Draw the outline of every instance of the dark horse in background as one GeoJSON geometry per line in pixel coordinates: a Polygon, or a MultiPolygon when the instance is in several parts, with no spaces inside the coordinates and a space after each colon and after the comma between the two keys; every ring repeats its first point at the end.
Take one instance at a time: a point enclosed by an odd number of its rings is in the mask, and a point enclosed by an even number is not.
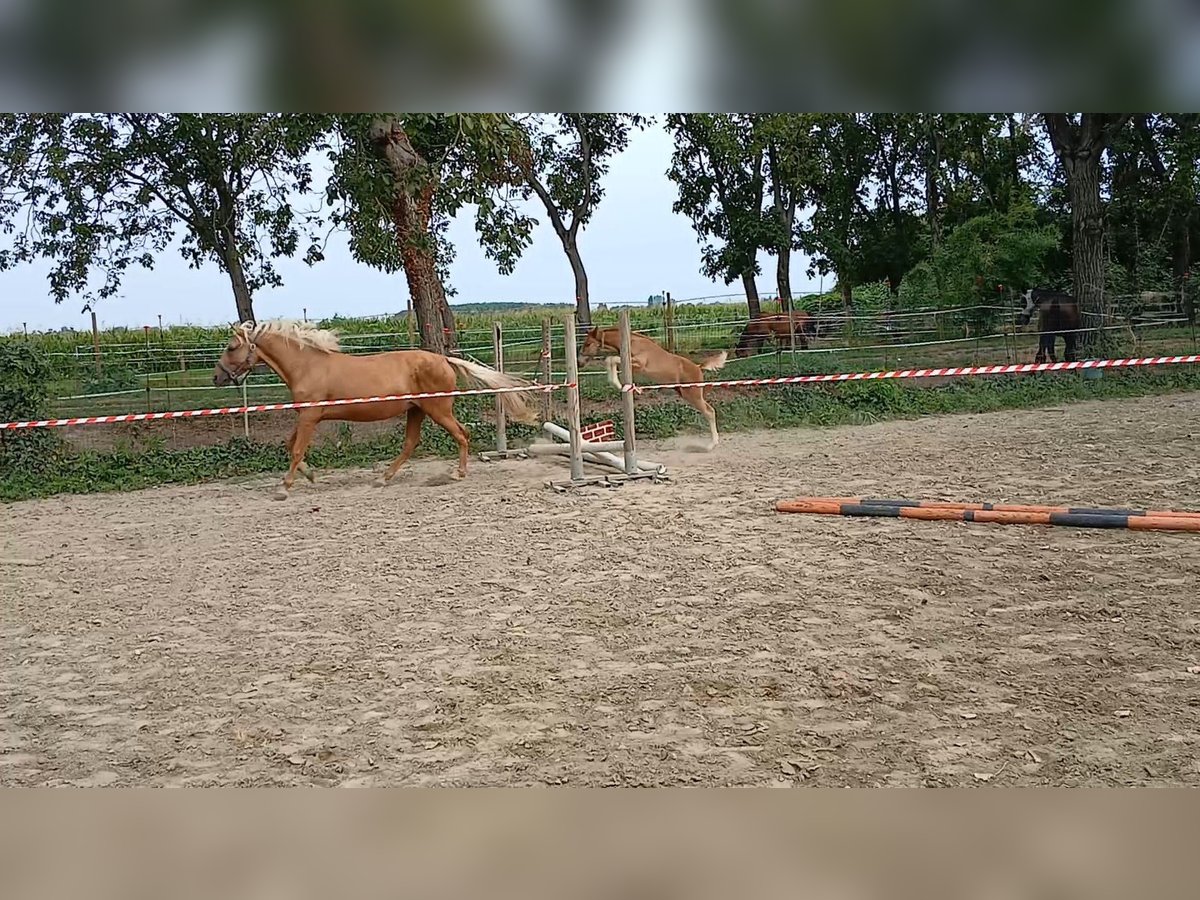
{"type": "Polygon", "coordinates": [[[1037,288],[1025,292],[1025,306],[1016,319],[1019,325],[1028,325],[1036,311],[1037,312],[1040,337],[1035,363],[1057,362],[1055,351],[1056,339],[1061,335],[1064,340],[1066,362],[1077,361],[1077,343],[1081,320],[1080,308],[1076,299],[1069,294],[1037,288]]]}
{"type": "Polygon", "coordinates": [[[778,348],[782,349],[789,346],[792,333],[791,327],[793,321],[795,340],[801,349],[809,349],[809,338],[815,338],[817,333],[816,322],[808,313],[798,310],[794,310],[790,321],[788,315],[769,315],[750,320],[740,334],[734,352],[735,357],[744,358],[761,352],[768,338],[773,338],[778,348]]]}

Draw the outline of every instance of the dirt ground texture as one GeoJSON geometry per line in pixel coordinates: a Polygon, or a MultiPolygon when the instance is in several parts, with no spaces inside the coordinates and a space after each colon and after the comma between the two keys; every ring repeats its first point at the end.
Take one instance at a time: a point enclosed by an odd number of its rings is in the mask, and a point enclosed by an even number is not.
{"type": "Polygon", "coordinates": [[[1200,393],[824,430],[793,430],[730,435],[713,454],[693,452],[697,436],[642,448],[643,456],[669,464],[674,482],[554,494],[542,482],[566,474],[561,460],[473,462],[467,481],[447,484],[450,461],[422,461],[386,489],[365,470],[329,473],[281,503],[270,500],[275,478],[26,502],[0,508],[0,785],[1199,785],[1200,776],[1200,535],[779,515],[773,501],[799,495],[861,495],[1072,504],[1200,507],[1200,393]]]}

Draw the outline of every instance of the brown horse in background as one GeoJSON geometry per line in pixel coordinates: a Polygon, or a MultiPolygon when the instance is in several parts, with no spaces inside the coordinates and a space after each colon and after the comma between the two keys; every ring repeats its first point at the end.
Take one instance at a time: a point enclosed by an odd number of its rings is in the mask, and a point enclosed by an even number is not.
{"type": "Polygon", "coordinates": [[[761,353],[767,339],[773,338],[778,348],[789,347],[793,332],[793,322],[796,343],[803,349],[808,349],[810,337],[815,339],[817,333],[816,322],[807,312],[795,310],[791,319],[786,315],[769,315],[750,320],[740,334],[734,353],[736,357],[743,358],[761,353]]]}
{"type": "MultiPolygon", "coordinates": [[[[357,355],[341,353],[336,333],[305,323],[286,321],[269,321],[232,326],[234,334],[216,365],[213,381],[217,387],[240,382],[259,362],[268,365],[286,382],[295,401],[321,401],[456,390],[458,374],[476,387],[500,388],[523,386],[530,383],[473,362],[416,349],[357,355]]],[[[292,461],[275,499],[286,499],[298,471],[311,481],[315,478],[303,459],[319,422],[326,420],[367,422],[385,420],[407,413],[404,447],[382,476],[381,483],[388,483],[419,444],[422,423],[427,415],[449,433],[460,449],[456,478],[465,478],[469,451],[469,435],[453,414],[453,396],[300,409],[297,422],[287,444],[292,461]]],[[[503,393],[495,395],[509,419],[537,425],[537,416],[527,405],[523,394],[503,393]]]]}
{"type": "MultiPolygon", "coordinates": [[[[646,336],[635,332],[630,335],[630,352],[633,375],[644,374],[659,383],[698,383],[704,380],[704,371],[716,371],[723,367],[727,358],[727,351],[721,351],[699,362],[671,353],[646,336]]],[[[620,329],[616,327],[593,327],[587,334],[579,353],[579,360],[582,365],[586,360],[606,356],[606,365],[611,383],[620,390],[622,386],[618,375],[620,344],[620,329]]],[[[715,411],[704,397],[704,387],[675,388],[683,400],[702,414],[709,424],[711,439],[708,450],[715,448],[719,441],[716,423],[715,411]]]]}
{"type": "Polygon", "coordinates": [[[1057,337],[1062,335],[1064,343],[1064,355],[1067,362],[1077,361],[1077,342],[1082,320],[1078,301],[1067,293],[1035,288],[1024,293],[1025,305],[1017,319],[1017,323],[1023,326],[1029,324],[1034,314],[1038,314],[1039,346],[1034,363],[1057,362],[1055,347],[1057,337]]]}

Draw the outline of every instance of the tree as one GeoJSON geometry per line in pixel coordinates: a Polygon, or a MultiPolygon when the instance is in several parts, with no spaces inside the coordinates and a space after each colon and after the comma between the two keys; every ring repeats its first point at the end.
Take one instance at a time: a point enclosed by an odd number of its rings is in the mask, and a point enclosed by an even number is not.
{"type": "MultiPolygon", "coordinates": [[[[320,220],[313,214],[297,214],[292,204],[311,186],[310,152],[320,146],[327,121],[323,117],[302,115],[84,114],[80,115],[4,115],[0,125],[0,222],[12,245],[0,253],[0,269],[42,258],[51,260],[50,291],[56,302],[81,294],[87,305],[115,295],[129,266],[153,267],[157,258],[178,236],[180,253],[194,268],[214,261],[230,279],[239,321],[254,320],[253,295],[258,288],[282,284],[273,260],[296,254],[304,237],[313,237],[320,220]]],[[[315,241],[306,250],[309,263],[321,258],[315,241]]]]}
{"type": "Polygon", "coordinates": [[[810,186],[815,209],[805,228],[800,231],[800,243],[813,259],[813,268],[824,273],[835,272],[845,308],[849,313],[853,308],[852,290],[854,269],[858,255],[858,233],[868,210],[863,200],[864,182],[871,172],[874,162],[871,138],[859,114],[814,114],[808,117],[811,145],[815,151],[810,186]]]}
{"type": "Polygon", "coordinates": [[[1074,294],[1084,315],[1096,328],[1084,332],[1081,343],[1085,348],[1100,343],[1103,332],[1094,329],[1103,325],[1107,311],[1105,295],[1104,222],[1101,194],[1102,155],[1131,117],[1126,114],[1086,113],[1078,114],[1045,113],[1043,117],[1052,146],[1065,174],[1070,200],[1072,227],[1072,280],[1074,294]]]}
{"type": "Polygon", "coordinates": [[[757,250],[775,245],[772,227],[763,211],[765,180],[763,170],[765,148],[756,140],[751,116],[722,114],[671,114],[666,121],[676,140],[669,176],[677,185],[680,195],[672,210],[688,215],[703,244],[701,272],[711,278],[720,278],[727,284],[740,277],[743,282],[751,318],[762,315],[755,277],[758,271],[757,250]],[[710,237],[721,243],[709,243],[710,237]]]}
{"type": "Polygon", "coordinates": [[[917,197],[916,186],[921,143],[920,124],[914,115],[874,113],[863,117],[863,125],[870,139],[869,151],[874,157],[873,185],[874,204],[863,216],[858,231],[860,240],[858,259],[852,270],[855,282],[864,283],[886,280],[893,297],[897,296],[903,276],[926,252],[926,236],[920,216],[911,208],[917,197]]]}
{"type": "Polygon", "coordinates": [[[767,164],[766,171],[772,202],[770,250],[776,255],[777,266],[776,277],[781,310],[785,312],[791,307],[792,296],[790,276],[791,251],[798,248],[795,219],[797,208],[808,201],[814,178],[814,151],[811,145],[811,130],[808,125],[808,117],[801,114],[760,114],[755,117],[757,138],[765,148],[767,164]]]}
{"type": "Polygon", "coordinates": [[[587,275],[578,246],[578,232],[588,221],[603,196],[602,178],[607,173],[609,160],[627,147],[631,130],[644,128],[649,120],[645,116],[626,114],[558,114],[538,117],[529,135],[532,152],[524,169],[525,177],[547,211],[551,224],[569,260],[574,278],[577,321],[582,325],[590,324],[590,300],[587,275]]]}
{"type": "Polygon", "coordinates": [[[506,114],[444,114],[365,115],[353,114],[336,117],[337,143],[331,154],[333,167],[326,194],[337,209],[333,219],[348,230],[351,250],[357,260],[392,273],[404,269],[423,347],[443,354],[457,349],[457,336],[444,282],[454,252],[445,237],[450,219],[467,204],[476,204],[476,229],[485,252],[508,275],[529,243],[534,220],[516,211],[514,200],[528,195],[521,170],[528,164],[528,142],[518,125],[506,114]]]}
{"type": "Polygon", "coordinates": [[[1169,280],[1175,290],[1179,290],[1192,263],[1200,231],[1200,172],[1196,169],[1200,150],[1200,116],[1193,113],[1177,114],[1137,114],[1132,117],[1131,126],[1116,134],[1110,149],[1109,203],[1108,216],[1111,256],[1130,276],[1130,286],[1164,288],[1169,280]]]}

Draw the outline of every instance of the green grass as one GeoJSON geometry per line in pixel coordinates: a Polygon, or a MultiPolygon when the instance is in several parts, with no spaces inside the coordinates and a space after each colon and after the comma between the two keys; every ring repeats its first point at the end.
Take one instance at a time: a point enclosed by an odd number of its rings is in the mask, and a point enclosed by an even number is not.
{"type": "MultiPolygon", "coordinates": [[[[1087,380],[1074,373],[968,379],[932,387],[902,382],[879,382],[771,388],[750,393],[716,392],[713,398],[721,431],[858,424],[936,414],[985,412],[1082,400],[1150,395],[1200,388],[1200,368],[1184,366],[1154,371],[1106,371],[1101,379],[1087,380]]],[[[14,461],[32,456],[0,449],[0,500],[9,501],[67,493],[125,490],[164,484],[183,484],[263,473],[281,474],[288,463],[281,443],[265,444],[238,438],[221,445],[178,450],[166,449],[161,443],[138,447],[119,447],[110,451],[74,450],[59,442],[34,456],[36,464],[16,465],[14,461]]],[[[352,426],[342,425],[335,440],[314,447],[308,461],[318,468],[370,466],[397,454],[403,441],[399,428],[367,439],[355,439],[352,426]]],[[[639,403],[635,420],[640,437],[663,438],[703,429],[697,414],[669,396],[639,403]]],[[[473,429],[473,451],[494,448],[494,430],[488,422],[490,402],[468,398],[458,410],[463,420],[483,421],[473,429]]],[[[425,455],[450,456],[455,447],[442,430],[430,426],[425,432],[421,452],[425,455]]],[[[609,385],[597,384],[585,391],[586,401],[612,401],[616,393],[609,385]]],[[[593,403],[587,422],[614,416],[615,402],[593,403]]],[[[533,428],[514,426],[509,429],[512,446],[527,442],[537,434],[533,428]]]]}

